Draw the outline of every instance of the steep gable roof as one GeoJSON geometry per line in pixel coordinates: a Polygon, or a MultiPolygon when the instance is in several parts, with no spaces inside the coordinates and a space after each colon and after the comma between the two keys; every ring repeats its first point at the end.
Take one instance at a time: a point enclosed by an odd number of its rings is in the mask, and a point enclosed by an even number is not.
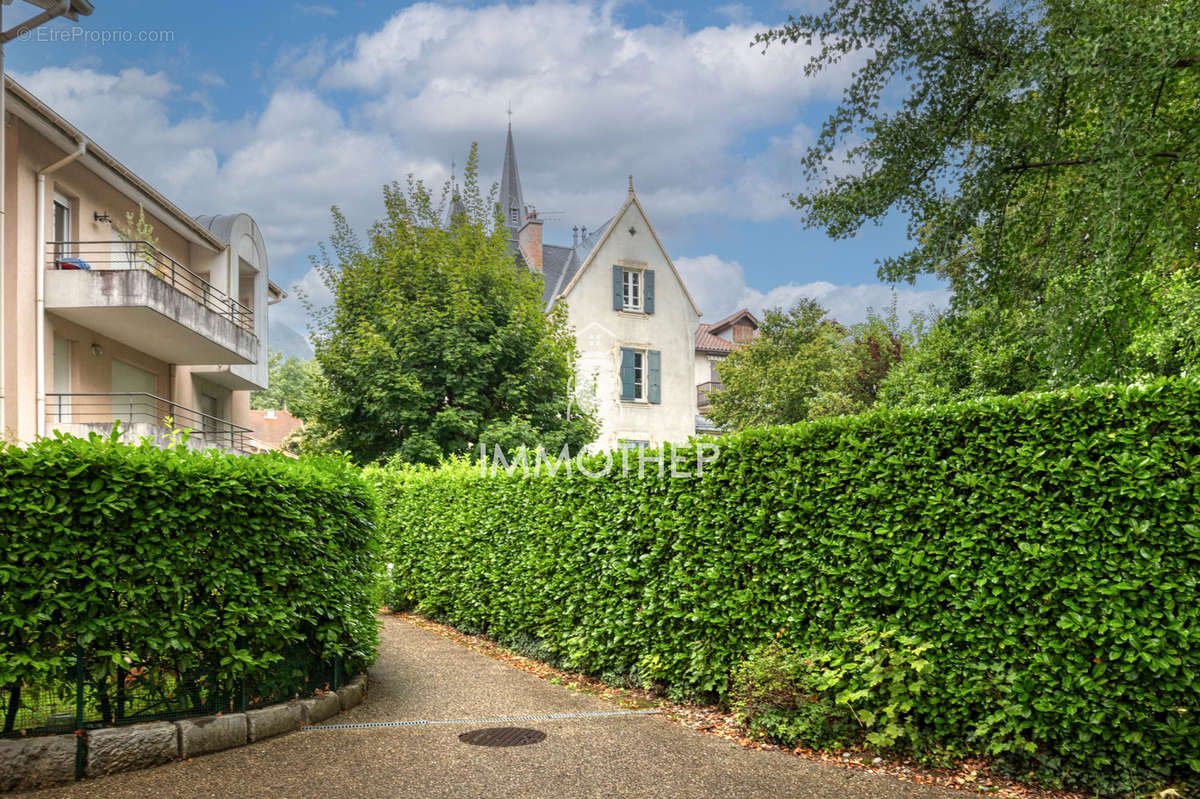
{"type": "Polygon", "coordinates": [[[563,288],[553,296],[553,301],[568,294],[594,260],[596,254],[613,233],[615,220],[620,219],[631,206],[636,207],[646,224],[655,243],[694,311],[699,316],[701,312],[657,234],[649,218],[633,190],[631,177],[628,197],[618,212],[605,226],[599,241],[591,248],[583,262],[563,288]]]}

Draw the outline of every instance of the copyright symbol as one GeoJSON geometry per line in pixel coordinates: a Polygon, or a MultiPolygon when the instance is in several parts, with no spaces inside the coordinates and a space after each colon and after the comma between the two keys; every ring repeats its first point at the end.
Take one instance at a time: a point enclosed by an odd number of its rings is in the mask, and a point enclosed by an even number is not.
{"type": "Polygon", "coordinates": [[[29,42],[32,38],[32,30],[27,29],[20,32],[17,38],[21,42],[29,42]]]}

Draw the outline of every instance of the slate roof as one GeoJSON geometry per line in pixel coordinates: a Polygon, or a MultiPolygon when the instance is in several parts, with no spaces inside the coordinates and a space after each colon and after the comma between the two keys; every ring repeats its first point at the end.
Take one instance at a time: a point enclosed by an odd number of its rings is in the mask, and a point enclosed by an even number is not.
{"type": "MultiPolygon", "coordinates": [[[[575,247],[543,244],[543,267],[542,272],[544,280],[543,298],[544,308],[547,312],[552,308],[556,297],[563,291],[586,261],[593,249],[597,246],[613,219],[611,218],[591,233],[575,247]]],[[[509,244],[518,262],[524,264],[525,260],[515,239],[511,239],[509,244]]]]}

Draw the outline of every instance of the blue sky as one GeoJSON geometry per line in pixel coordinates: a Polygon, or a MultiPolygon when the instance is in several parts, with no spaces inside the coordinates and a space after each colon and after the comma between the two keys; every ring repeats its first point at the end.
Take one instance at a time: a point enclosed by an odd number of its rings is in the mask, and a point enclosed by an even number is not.
{"type": "MultiPolygon", "coordinates": [[[[380,184],[412,173],[440,186],[455,158],[461,163],[472,140],[479,142],[484,180],[498,180],[509,101],[526,201],[551,214],[545,229],[547,242],[569,243],[571,225],[597,226],[618,208],[629,172],[662,239],[709,321],[745,304],[756,310],[813,295],[841,320],[852,323],[888,301],[891,289],[876,282],[876,259],[905,251],[904,220],[895,218],[841,242],[804,227],[782,194],[801,186],[797,162],[846,82],[852,62],[812,80],[802,77],[803,48],[774,48],[765,55],[748,45],[755,32],[787,19],[788,7],[774,3],[713,7],[654,2],[607,3],[565,2],[434,4],[251,2],[168,3],[132,0],[95,0],[96,12],[77,26],[63,20],[5,48],[8,71],[191,213],[247,211],[261,224],[270,250],[272,278],[285,287],[301,284],[320,297],[307,257],[329,232],[328,208],[338,204],[360,230],[382,214],[380,184]]],[[[903,310],[945,304],[945,291],[931,281],[897,289],[903,310]]],[[[302,330],[305,315],[291,299],[273,310],[279,322],[302,330]]],[[[5,9],[6,28],[33,7],[19,2],[5,9]]]]}

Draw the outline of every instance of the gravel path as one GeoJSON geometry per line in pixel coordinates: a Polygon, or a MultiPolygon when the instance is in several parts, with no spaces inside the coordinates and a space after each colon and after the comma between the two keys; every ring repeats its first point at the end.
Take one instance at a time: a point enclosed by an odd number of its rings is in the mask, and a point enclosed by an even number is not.
{"type": "MultiPolygon", "coordinates": [[[[354,729],[311,729],[185,762],[24,794],[28,799],[126,799],[153,797],[324,797],[328,799],[390,797],[787,797],[791,799],[963,799],[964,795],[769,752],[750,751],[718,738],[696,733],[657,717],[624,715],[502,723],[476,723],[354,729]],[[458,741],[459,733],[486,726],[526,726],[546,732],[542,743],[508,748],[469,746],[458,741]]],[[[552,684],[393,617],[385,616],[380,654],[365,703],[327,724],[429,720],[482,719],[509,716],[622,711],[610,702],[552,684]]]]}

